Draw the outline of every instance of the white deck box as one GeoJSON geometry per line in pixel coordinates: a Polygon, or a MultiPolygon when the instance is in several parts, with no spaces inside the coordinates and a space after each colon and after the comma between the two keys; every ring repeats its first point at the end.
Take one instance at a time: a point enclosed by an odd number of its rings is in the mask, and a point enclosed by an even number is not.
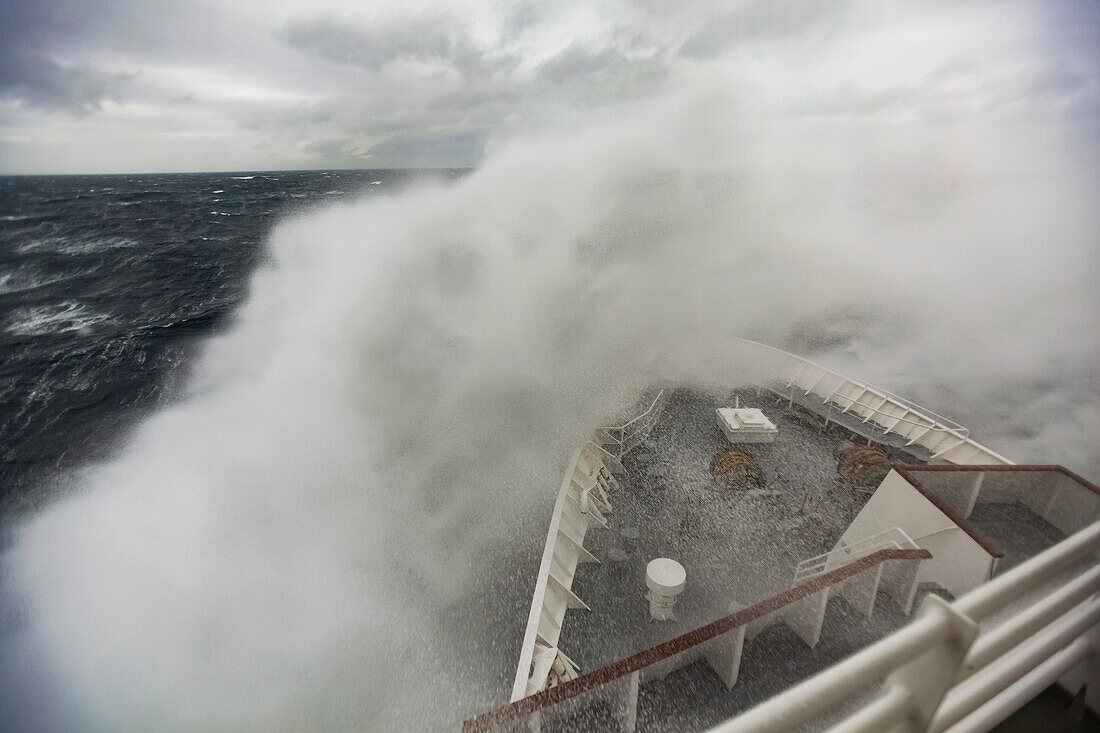
{"type": "Polygon", "coordinates": [[[716,410],[717,416],[717,424],[730,442],[735,444],[754,443],[772,443],[778,432],[777,428],[758,408],[720,408],[716,410]]]}

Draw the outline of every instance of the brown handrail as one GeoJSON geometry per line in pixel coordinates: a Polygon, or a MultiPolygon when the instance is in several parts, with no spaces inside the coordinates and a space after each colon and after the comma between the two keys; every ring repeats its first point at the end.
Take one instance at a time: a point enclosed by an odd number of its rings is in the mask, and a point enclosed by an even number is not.
{"type": "MultiPolygon", "coordinates": [[[[927,467],[924,463],[915,465],[894,465],[894,470],[903,478],[919,493],[957,526],[961,530],[968,535],[986,552],[994,558],[1004,558],[1004,553],[1002,549],[937,495],[924,487],[912,474],[918,471],[923,470],[927,467]]],[[[950,469],[957,469],[955,465],[950,469]]]]}
{"type": "Polygon", "coordinates": [[[1055,464],[1013,464],[1009,465],[989,464],[958,465],[954,464],[896,464],[895,468],[899,473],[906,472],[1046,472],[1062,474],[1093,493],[1100,494],[1100,487],[1061,465],[1055,464]]]}
{"type": "Polygon", "coordinates": [[[877,565],[890,560],[932,559],[932,553],[922,549],[883,549],[854,561],[842,567],[807,581],[784,592],[624,659],[467,720],[463,724],[463,733],[472,733],[489,730],[506,722],[519,719],[536,711],[569,699],[666,659],[744,625],[877,565]]]}

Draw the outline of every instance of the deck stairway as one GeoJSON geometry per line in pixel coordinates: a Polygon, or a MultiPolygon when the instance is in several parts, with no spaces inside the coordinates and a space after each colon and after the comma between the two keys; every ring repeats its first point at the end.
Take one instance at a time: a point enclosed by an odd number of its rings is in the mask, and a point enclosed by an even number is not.
{"type": "MultiPolygon", "coordinates": [[[[831,572],[843,566],[886,549],[905,550],[915,550],[920,548],[900,527],[891,527],[855,543],[839,546],[831,551],[802,561],[796,567],[791,587],[831,572]]],[[[847,583],[834,588],[832,592],[846,598],[854,607],[861,610],[865,616],[871,617],[883,573],[891,571],[884,564],[879,569],[874,579],[863,580],[861,588],[849,588],[847,583]]],[[[916,567],[907,565],[893,571],[901,573],[897,578],[887,578],[887,584],[890,588],[905,589],[904,597],[894,599],[904,611],[906,615],[910,613],[916,588],[916,567]]]]}
{"type": "Polygon", "coordinates": [[[647,438],[660,416],[667,402],[669,395],[668,390],[660,389],[651,397],[643,401],[644,408],[636,415],[617,425],[601,427],[596,430],[595,440],[605,452],[620,460],[647,438]]]}

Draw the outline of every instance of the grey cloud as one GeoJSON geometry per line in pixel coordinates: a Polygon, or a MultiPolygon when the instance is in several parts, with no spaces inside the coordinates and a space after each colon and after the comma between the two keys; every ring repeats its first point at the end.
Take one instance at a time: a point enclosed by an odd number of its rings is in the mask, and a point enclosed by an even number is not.
{"type": "Polygon", "coordinates": [[[1085,86],[1086,82],[1084,75],[1074,70],[1059,66],[1047,66],[1034,74],[1028,86],[1028,91],[1033,94],[1044,95],[1061,95],[1070,94],[1077,91],[1085,86]]]}
{"type": "Polygon", "coordinates": [[[258,53],[251,29],[238,25],[219,5],[193,0],[0,0],[0,48],[15,48],[42,53],[53,58],[69,58],[102,48],[154,55],[163,58],[188,60],[196,58],[240,58],[242,54],[258,53]]]}
{"type": "Polygon", "coordinates": [[[615,47],[598,49],[582,41],[574,41],[571,45],[555,56],[547,60],[539,67],[538,78],[556,85],[572,86],[583,92],[598,91],[610,98],[620,99],[638,96],[653,90],[667,77],[668,69],[664,61],[657,55],[637,58],[631,58],[615,47]]]}
{"type": "Polygon", "coordinates": [[[399,132],[373,146],[369,152],[369,158],[373,164],[384,166],[435,167],[466,167],[476,165],[482,158],[488,132],[482,129],[444,129],[399,132]]]}
{"type": "Polygon", "coordinates": [[[100,27],[112,16],[113,6],[103,0],[80,2],[73,0],[45,0],[32,2],[27,0],[0,1],[0,96],[18,100],[27,105],[52,110],[63,110],[82,115],[98,110],[105,100],[122,101],[130,88],[134,74],[111,72],[100,69],[91,64],[67,65],[55,60],[53,49],[71,44],[91,28],[100,27]]]}
{"type": "Polygon", "coordinates": [[[19,48],[27,50],[49,48],[61,43],[67,44],[102,25],[105,20],[113,16],[113,4],[105,0],[90,0],[83,2],[76,0],[0,0],[0,42],[6,49],[19,48]]]}
{"type": "Polygon", "coordinates": [[[332,110],[322,107],[297,107],[291,109],[271,111],[267,110],[244,115],[239,118],[241,128],[249,130],[260,130],[298,128],[330,122],[333,118],[332,110]]]}
{"type": "Polygon", "coordinates": [[[1081,121],[1100,121],[1100,94],[1093,93],[1080,96],[1069,104],[1065,111],[1065,117],[1070,120],[1081,121]]]}
{"type": "Polygon", "coordinates": [[[490,59],[452,19],[444,17],[421,17],[386,23],[372,28],[355,27],[326,17],[287,23],[280,35],[290,46],[324,60],[376,70],[395,60],[406,58],[444,62],[468,76],[484,76],[512,62],[507,57],[490,59]]]}
{"type": "Polygon", "coordinates": [[[515,39],[529,28],[537,25],[553,15],[562,11],[563,7],[569,5],[558,0],[519,0],[511,3],[502,3],[500,8],[502,17],[501,27],[505,38],[515,39]]]}
{"type": "Polygon", "coordinates": [[[505,88],[466,88],[438,95],[427,104],[428,109],[437,111],[444,110],[463,112],[489,106],[514,103],[520,100],[522,96],[518,89],[511,87],[505,88]]]}
{"type": "Polygon", "coordinates": [[[777,40],[799,35],[842,15],[850,3],[815,0],[757,0],[733,12],[711,18],[685,40],[680,49],[680,55],[687,57],[705,58],[713,56],[743,40],[777,40]]]}
{"type": "Polygon", "coordinates": [[[574,41],[570,46],[542,64],[538,73],[542,77],[557,82],[580,76],[589,76],[626,64],[626,58],[616,49],[608,48],[597,52],[582,41],[574,41]]]}
{"type": "Polygon", "coordinates": [[[826,93],[803,99],[789,110],[795,114],[814,116],[872,116],[884,114],[915,113],[928,120],[953,121],[977,114],[998,114],[1013,118],[1058,115],[1074,118],[1087,118],[1096,107],[1097,89],[1084,74],[1058,64],[991,77],[972,60],[958,60],[931,73],[918,83],[873,90],[864,90],[849,86],[840,86],[826,93]],[[953,86],[960,81],[971,88],[962,93],[953,86]]]}
{"type": "Polygon", "coordinates": [[[843,86],[821,96],[810,98],[794,106],[791,111],[798,115],[822,116],[870,115],[896,111],[902,108],[919,102],[923,92],[915,87],[901,86],[875,91],[862,91],[849,86],[843,86]]]}
{"type": "Polygon", "coordinates": [[[303,151],[316,159],[316,166],[323,168],[334,168],[357,167],[364,164],[366,157],[366,151],[361,150],[353,139],[348,137],[337,137],[326,139],[317,140],[304,146],[303,151]]]}
{"type": "Polygon", "coordinates": [[[362,29],[345,26],[330,20],[312,20],[288,24],[283,31],[283,39],[293,47],[329,61],[356,65],[376,70],[389,62],[403,56],[444,56],[447,39],[434,28],[428,28],[426,34],[390,35],[383,33],[372,33],[362,29]]]}
{"type": "Polygon", "coordinates": [[[17,48],[0,55],[0,96],[19,100],[26,104],[46,109],[61,109],[81,116],[100,109],[104,100],[123,102],[132,84],[134,74],[105,72],[90,65],[64,66],[39,53],[20,53],[17,48]]]}

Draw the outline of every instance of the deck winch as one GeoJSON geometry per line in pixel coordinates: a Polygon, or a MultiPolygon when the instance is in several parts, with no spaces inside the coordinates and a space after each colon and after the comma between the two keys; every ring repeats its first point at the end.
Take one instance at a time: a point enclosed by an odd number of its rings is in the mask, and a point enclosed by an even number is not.
{"type": "Polygon", "coordinates": [[[837,445],[834,454],[837,460],[837,472],[852,492],[870,494],[875,490],[889,472],[892,466],[891,462],[884,451],[878,447],[857,445],[849,441],[843,441],[837,445]]]}
{"type": "Polygon", "coordinates": [[[710,471],[715,480],[726,487],[735,489],[764,488],[766,483],[763,471],[756,459],[750,454],[736,450],[728,450],[717,453],[711,460],[710,471]]]}

